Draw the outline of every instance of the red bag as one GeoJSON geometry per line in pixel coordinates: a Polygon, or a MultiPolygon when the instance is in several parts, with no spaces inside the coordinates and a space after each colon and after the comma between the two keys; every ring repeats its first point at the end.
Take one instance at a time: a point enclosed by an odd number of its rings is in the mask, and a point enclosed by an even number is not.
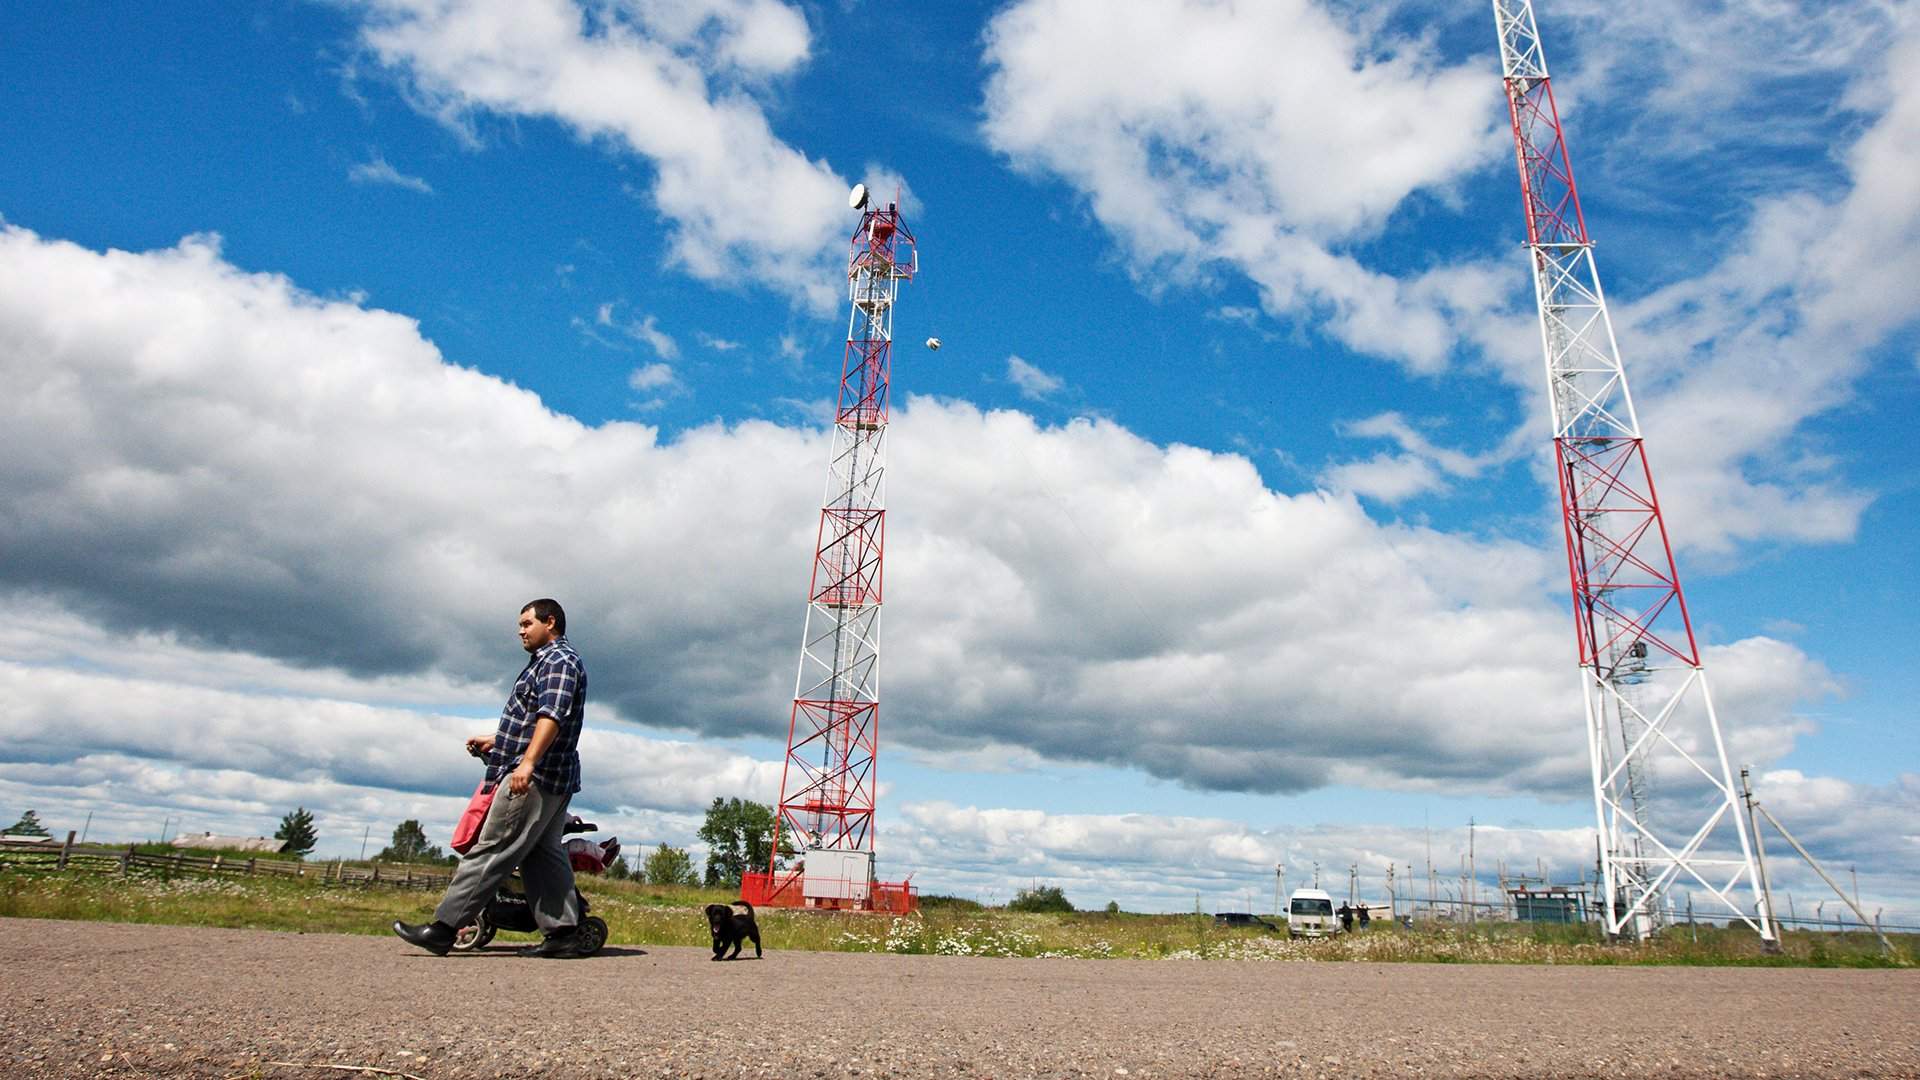
{"type": "Polygon", "coordinates": [[[468,805],[456,824],[450,846],[454,852],[463,854],[471,848],[478,838],[493,801],[497,785],[489,785],[483,780],[474,793],[468,805]]]}

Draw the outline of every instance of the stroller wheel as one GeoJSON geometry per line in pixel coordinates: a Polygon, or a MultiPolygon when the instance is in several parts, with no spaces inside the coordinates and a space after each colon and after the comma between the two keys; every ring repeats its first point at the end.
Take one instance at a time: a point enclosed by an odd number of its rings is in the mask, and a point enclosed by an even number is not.
{"type": "Polygon", "coordinates": [[[473,923],[457,930],[452,950],[464,952],[476,951],[487,945],[495,937],[496,929],[483,911],[473,923]]]}
{"type": "Polygon", "coordinates": [[[597,916],[588,916],[582,920],[579,932],[581,936],[581,946],[580,950],[583,955],[592,955],[600,951],[607,941],[609,930],[607,923],[597,916]]]}

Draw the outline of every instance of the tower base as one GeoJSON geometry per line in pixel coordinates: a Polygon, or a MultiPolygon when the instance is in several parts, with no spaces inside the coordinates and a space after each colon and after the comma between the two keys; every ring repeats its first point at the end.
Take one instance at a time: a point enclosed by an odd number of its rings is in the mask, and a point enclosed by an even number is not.
{"type": "Polygon", "coordinates": [[[820,888],[817,880],[810,896],[804,871],[799,870],[771,872],[747,872],[741,883],[741,898],[757,907],[884,913],[898,915],[910,914],[918,909],[918,889],[908,882],[891,883],[870,881],[864,895],[830,895],[835,892],[854,893],[852,889],[838,890],[820,888]]]}

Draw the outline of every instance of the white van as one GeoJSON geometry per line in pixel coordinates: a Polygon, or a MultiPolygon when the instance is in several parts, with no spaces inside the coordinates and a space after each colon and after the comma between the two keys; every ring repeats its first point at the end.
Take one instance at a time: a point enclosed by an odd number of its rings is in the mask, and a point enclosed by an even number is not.
{"type": "Polygon", "coordinates": [[[1289,899],[1287,922],[1289,933],[1293,936],[1315,937],[1330,936],[1339,932],[1340,926],[1330,894],[1317,889],[1294,890],[1289,899]]]}

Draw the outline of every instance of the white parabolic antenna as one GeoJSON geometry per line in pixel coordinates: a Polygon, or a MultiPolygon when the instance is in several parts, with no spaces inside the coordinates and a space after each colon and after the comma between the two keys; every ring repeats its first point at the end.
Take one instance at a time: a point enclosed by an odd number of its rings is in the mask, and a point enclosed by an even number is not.
{"type": "Polygon", "coordinates": [[[852,189],[849,196],[849,205],[851,209],[859,210],[864,208],[868,201],[868,192],[864,183],[857,183],[852,189]]]}
{"type": "Polygon", "coordinates": [[[930,350],[936,351],[940,349],[942,343],[938,337],[931,337],[926,340],[926,347],[930,350]]]}

